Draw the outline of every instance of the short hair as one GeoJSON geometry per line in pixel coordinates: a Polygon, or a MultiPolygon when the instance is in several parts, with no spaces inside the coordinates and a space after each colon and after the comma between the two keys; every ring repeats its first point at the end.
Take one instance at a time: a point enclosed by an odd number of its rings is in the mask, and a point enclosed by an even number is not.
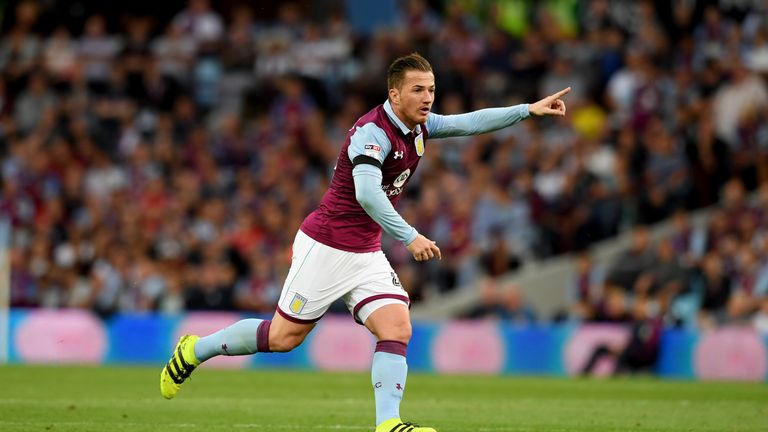
{"type": "Polygon", "coordinates": [[[387,81],[388,89],[397,88],[399,89],[402,85],[406,72],[412,70],[427,72],[433,72],[432,68],[429,62],[419,54],[414,52],[405,56],[399,57],[392,62],[388,69],[387,81]]]}

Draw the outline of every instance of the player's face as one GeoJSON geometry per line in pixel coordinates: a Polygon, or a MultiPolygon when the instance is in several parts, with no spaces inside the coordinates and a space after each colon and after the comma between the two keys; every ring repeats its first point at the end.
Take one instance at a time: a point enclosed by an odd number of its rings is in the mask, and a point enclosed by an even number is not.
{"type": "Polygon", "coordinates": [[[434,101],[435,87],[434,76],[432,72],[427,72],[414,70],[410,70],[406,72],[400,89],[390,89],[390,98],[395,112],[408,127],[412,129],[418,124],[422,124],[426,122],[427,116],[434,101]]]}

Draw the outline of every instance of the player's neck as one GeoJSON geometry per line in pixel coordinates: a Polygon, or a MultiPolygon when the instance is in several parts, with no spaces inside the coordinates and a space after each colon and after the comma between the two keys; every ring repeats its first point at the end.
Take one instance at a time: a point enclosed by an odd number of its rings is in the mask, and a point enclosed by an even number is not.
{"type": "Polygon", "coordinates": [[[396,117],[411,131],[413,131],[417,124],[410,121],[404,116],[399,108],[393,105],[392,110],[396,117]]]}

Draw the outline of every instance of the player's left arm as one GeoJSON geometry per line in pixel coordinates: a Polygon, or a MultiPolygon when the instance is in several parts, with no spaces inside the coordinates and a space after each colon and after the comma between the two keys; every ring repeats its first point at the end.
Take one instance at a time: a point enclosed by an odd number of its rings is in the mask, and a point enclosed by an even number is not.
{"type": "Polygon", "coordinates": [[[454,136],[464,136],[481,134],[505,128],[515,124],[527,118],[531,115],[540,116],[550,115],[555,116],[564,116],[566,112],[565,102],[560,98],[571,91],[569,87],[531,104],[523,104],[507,107],[483,109],[463,114],[451,115],[442,115],[431,113],[427,116],[426,127],[430,138],[438,138],[454,136]]]}

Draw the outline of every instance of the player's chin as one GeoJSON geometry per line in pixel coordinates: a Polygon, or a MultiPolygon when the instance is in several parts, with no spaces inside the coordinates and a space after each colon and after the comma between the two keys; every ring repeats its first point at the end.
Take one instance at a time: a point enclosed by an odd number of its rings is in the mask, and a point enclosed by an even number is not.
{"type": "Polygon", "coordinates": [[[429,112],[429,109],[426,110],[422,109],[417,112],[416,117],[418,119],[418,123],[424,123],[426,120],[430,111],[429,112]]]}

